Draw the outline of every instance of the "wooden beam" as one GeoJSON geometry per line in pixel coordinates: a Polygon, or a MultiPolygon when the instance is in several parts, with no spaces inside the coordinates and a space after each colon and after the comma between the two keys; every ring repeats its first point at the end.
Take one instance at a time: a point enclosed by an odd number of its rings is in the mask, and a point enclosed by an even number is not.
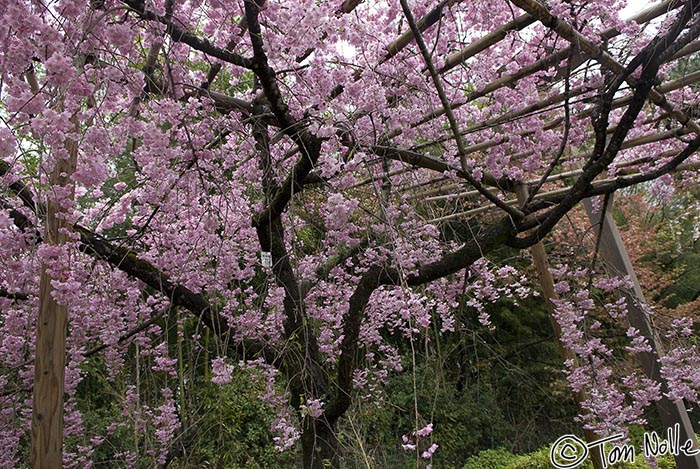
{"type": "MultiPolygon", "coordinates": [[[[471,133],[477,130],[481,127],[497,125],[500,122],[520,117],[528,113],[543,109],[549,105],[557,104],[565,99],[565,95],[562,93],[555,96],[537,102],[525,108],[519,109],[494,118],[482,123],[474,125],[462,131],[464,133],[471,133]]],[[[686,86],[700,82],[700,70],[671,81],[667,82],[659,86],[656,90],[661,94],[682,88],[686,86]]],[[[509,136],[504,136],[499,139],[493,139],[477,144],[482,146],[480,149],[487,149],[498,145],[508,140],[509,136]]],[[[450,139],[450,136],[446,136],[423,143],[414,147],[414,150],[417,150],[442,143],[450,139]]],[[[629,103],[632,96],[624,96],[613,100],[612,109],[617,109],[629,103]]],[[[561,117],[543,125],[543,130],[551,130],[561,125],[565,120],[561,117]]],[[[575,114],[576,118],[581,119],[590,116],[595,108],[590,108],[575,114]]],[[[533,130],[526,130],[516,135],[523,137],[532,134],[533,130]]],[[[697,45],[700,50],[700,40],[697,45]]],[[[423,119],[428,119],[425,115],[423,119]]]]}
{"type": "MultiPolygon", "coordinates": [[[[32,407],[31,450],[31,468],[36,469],[54,469],[62,467],[62,457],[66,346],[66,335],[68,312],[68,305],[56,301],[53,295],[54,289],[53,285],[54,277],[47,265],[42,262],[40,278],[39,301],[39,311],[36,328],[34,381],[32,407]]],[[[46,204],[46,224],[44,232],[44,243],[53,246],[61,246],[70,241],[69,234],[72,230],[72,224],[66,210],[57,199],[57,194],[50,194],[46,204]]],[[[49,192],[53,187],[68,191],[72,199],[75,186],[72,176],[76,169],[78,149],[78,142],[68,138],[65,144],[68,158],[56,158],[55,166],[49,176],[49,192]]],[[[71,119],[76,133],[80,132],[77,113],[71,119]]]]}
{"type": "Polygon", "coordinates": [[[445,59],[445,63],[437,72],[444,73],[448,71],[472,57],[494,45],[504,39],[509,32],[521,30],[534,23],[536,19],[527,13],[517,18],[494,30],[485,36],[471,43],[460,50],[451,54],[445,59]]]}
{"type": "MultiPolygon", "coordinates": [[[[476,99],[505,86],[511,85],[521,79],[559,63],[570,55],[570,48],[565,48],[530,64],[522,67],[514,73],[502,76],[486,85],[480,90],[470,93],[466,99],[451,103],[450,109],[456,109],[476,99]]],[[[521,29],[517,27],[533,17],[527,13],[513,21],[465,47],[460,51],[447,57],[446,64],[440,72],[445,72],[483,50],[482,46],[487,43],[489,47],[506,37],[499,32],[502,29],[510,30],[521,29]],[[446,68],[449,63],[450,67],[446,68]]],[[[681,2],[677,0],[667,0],[642,12],[628,20],[643,24],[648,22],[680,6],[681,2]]],[[[421,125],[444,114],[446,108],[440,107],[426,114],[418,121],[411,126],[415,127],[421,125]]],[[[601,33],[601,39],[606,40],[612,39],[621,33],[616,28],[609,28],[601,33]]],[[[683,56],[696,51],[690,45],[683,49],[683,56]]],[[[585,58],[578,52],[574,58],[578,66],[585,58]]]]}
{"type": "MultiPolygon", "coordinates": [[[[469,210],[440,217],[429,220],[429,223],[434,223],[461,218],[467,218],[474,215],[488,211],[494,208],[494,205],[487,204],[469,210]]],[[[537,194],[533,198],[533,200],[551,199],[555,199],[567,193],[571,188],[565,187],[537,194]]],[[[614,177],[595,181],[592,185],[592,191],[599,189],[606,184],[618,182],[621,178],[614,177]]],[[[700,162],[688,162],[680,165],[672,171],[676,172],[688,170],[696,170],[700,168],[700,162]]],[[[657,156],[663,158],[676,155],[679,152],[669,151],[657,156]]],[[[636,171],[629,171],[624,174],[631,177],[643,174],[636,171]]],[[[511,205],[518,204],[516,199],[511,199],[505,202],[511,205]]],[[[575,174],[580,174],[580,172],[574,172],[575,170],[571,172],[575,174]]],[[[551,177],[556,177],[556,174],[551,177]]],[[[629,166],[629,164],[624,165],[629,166]]]]}
{"type": "MultiPolygon", "coordinates": [[[[642,306],[645,302],[642,290],[616,224],[609,209],[603,214],[598,210],[594,210],[592,199],[585,199],[583,203],[592,226],[598,227],[603,223],[600,232],[600,253],[610,274],[617,276],[628,277],[632,283],[633,291],[619,290],[618,295],[626,300],[629,324],[640,331],[641,336],[646,337],[651,348],[650,352],[641,352],[636,355],[647,377],[661,384],[661,390],[662,394],[668,391],[668,385],[661,375],[660,370],[659,360],[664,354],[660,341],[652,327],[649,316],[642,306]]],[[[667,428],[672,428],[678,424],[680,429],[680,441],[684,442],[689,440],[698,448],[695,433],[686,408],[682,400],[672,401],[664,397],[655,404],[663,425],[667,428]]],[[[693,456],[687,456],[682,452],[674,457],[677,469],[700,469],[700,453],[693,456]]]]}
{"type": "MultiPolygon", "coordinates": [[[[416,24],[420,32],[424,32],[425,31],[436,23],[442,18],[444,10],[461,1],[462,0],[441,0],[439,4],[428,13],[417,21],[416,24]]],[[[415,39],[413,32],[408,28],[402,35],[387,46],[387,53],[380,62],[380,64],[385,62],[393,57],[415,39]]]]}

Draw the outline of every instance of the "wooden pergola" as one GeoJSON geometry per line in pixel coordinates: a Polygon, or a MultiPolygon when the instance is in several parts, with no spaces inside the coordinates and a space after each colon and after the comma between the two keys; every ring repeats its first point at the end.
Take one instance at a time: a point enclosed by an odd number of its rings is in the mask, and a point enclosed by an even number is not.
{"type": "MultiPolygon", "coordinates": [[[[446,115],[453,125],[453,132],[407,149],[398,149],[389,145],[367,145],[362,149],[377,156],[375,164],[383,163],[381,170],[350,188],[355,189],[368,185],[388,182],[431,215],[425,221],[432,223],[467,219],[490,211],[514,212],[533,201],[539,201],[538,207],[554,205],[570,193],[572,187],[564,182],[575,180],[585,172],[580,162],[592,157],[591,153],[576,154],[571,151],[561,152],[544,173],[535,178],[516,183],[487,173],[475,184],[465,166],[452,165],[429,150],[449,140],[456,141],[460,158],[480,154],[505,143],[512,137],[504,134],[468,145],[458,143],[461,138],[478,135],[479,131],[537,113],[542,114],[542,130],[561,129],[573,119],[589,118],[595,110],[593,104],[572,116],[562,116],[563,103],[568,100],[590,98],[597,90],[584,86],[564,90],[521,108],[511,109],[501,115],[468,127],[455,128],[450,112],[506,86],[515,87],[521,79],[545,70],[550,70],[569,57],[575,69],[589,61],[618,75],[625,67],[594,42],[563,21],[552,16],[545,6],[535,0],[511,0],[526,13],[444,58],[444,64],[438,69],[426,70],[438,84],[441,75],[458,66],[505,39],[510,32],[523,30],[537,21],[542,23],[568,42],[569,46],[502,76],[470,92],[458,100],[446,102],[409,125],[416,128],[446,115]],[[385,163],[387,159],[399,162],[401,167],[393,170],[385,163]],[[458,178],[446,176],[449,171],[458,178]]],[[[611,204],[607,204],[605,214],[595,210],[591,199],[585,199],[584,204],[592,225],[597,227],[601,255],[608,271],[613,275],[628,276],[635,290],[620,292],[628,307],[628,322],[650,341],[653,351],[639,354],[639,362],[647,376],[662,385],[662,390],[668,389],[659,371],[659,359],[663,354],[662,346],[643,307],[644,296],[610,211],[611,204]]],[[[665,129],[657,125],[655,131],[626,140],[620,149],[638,149],[650,144],[678,139],[691,134],[700,135],[700,127],[686,112],[670,104],[664,94],[696,85],[700,80],[700,71],[695,71],[659,84],[649,93],[649,100],[662,111],[663,118],[678,123],[665,129]]],[[[594,178],[588,191],[592,195],[610,193],[611,185],[625,187],[645,179],[646,172],[641,168],[659,158],[678,159],[679,151],[665,151],[657,155],[632,158],[612,163],[609,167],[615,176],[594,178]]],[[[561,338],[561,330],[554,317],[554,305],[550,300],[557,299],[543,243],[537,242],[530,249],[539,276],[556,338],[561,338]]],[[[681,440],[695,440],[695,434],[684,403],[664,398],[656,404],[659,415],[665,427],[680,426],[681,440]]],[[[440,18],[441,10],[454,2],[444,1],[429,14],[417,21],[414,28],[388,47],[390,57],[416,37],[413,33],[425,30],[440,18]]],[[[647,24],[681,6],[678,0],[665,0],[627,20],[647,24]]],[[[672,55],[669,62],[688,57],[700,50],[700,40],[693,40],[672,55]]],[[[700,469],[700,456],[675,456],[678,469],[700,469]]],[[[690,170],[700,168],[700,162],[687,160],[682,161],[672,171],[690,170]]],[[[630,104],[632,95],[623,95],[613,99],[612,109],[621,108],[630,104]]],[[[561,359],[577,361],[575,354],[560,343],[561,359]]],[[[611,40],[621,33],[615,29],[607,29],[600,34],[603,41],[611,40]]],[[[590,451],[596,469],[605,467],[598,451],[590,451]]],[[[585,430],[587,441],[594,441],[602,436],[585,430]]],[[[574,397],[579,405],[588,397],[581,391],[574,397]]],[[[513,155],[514,159],[527,157],[531,152],[513,155]]],[[[517,136],[524,137],[534,134],[528,129],[517,136]]],[[[635,86],[634,79],[627,79],[630,88],[635,86]]],[[[396,132],[387,136],[387,141],[400,133],[396,132]]],[[[609,135],[616,131],[613,127],[606,130],[609,135]]]]}
{"type": "MultiPolygon", "coordinates": [[[[593,99],[598,90],[587,86],[569,88],[565,74],[557,73],[553,86],[560,86],[562,91],[520,108],[509,109],[499,116],[465,127],[460,126],[453,112],[505,87],[517,87],[519,81],[543,71],[557,70],[562,60],[568,60],[571,71],[588,64],[620,76],[626,68],[599,44],[621,35],[620,31],[608,28],[594,42],[564,20],[554,17],[543,4],[535,0],[509,0],[524,13],[444,58],[436,68],[420,35],[442,20],[444,12],[459,0],[443,0],[423,18],[414,19],[402,0],[410,28],[386,47],[385,61],[390,60],[411,44],[417,43],[426,62],[425,75],[433,82],[442,104],[405,127],[414,129],[441,119],[447,119],[450,128],[443,137],[426,141],[409,148],[398,148],[388,143],[403,131],[395,131],[370,144],[340,137],[350,147],[377,157],[368,163],[371,175],[350,189],[389,182],[432,215],[425,220],[434,223],[466,218],[496,210],[523,221],[524,246],[530,246],[547,300],[555,298],[545,252],[540,240],[549,222],[547,209],[605,194],[648,180],[670,171],[696,168],[699,164],[689,160],[696,148],[686,147],[683,151],[610,162],[606,167],[616,172],[614,177],[600,177],[579,164],[591,156],[561,149],[544,172],[534,178],[519,182],[485,173],[478,178],[469,170],[468,159],[505,144],[511,139],[533,135],[536,129],[529,129],[517,135],[500,135],[479,140],[480,132],[535,114],[541,115],[542,131],[561,129],[566,132],[572,121],[586,119],[596,111],[593,104],[569,115],[567,103],[574,98],[580,102],[593,99]],[[441,85],[442,76],[493,47],[516,31],[523,31],[539,22],[568,44],[540,59],[504,74],[453,101],[449,100],[441,85]],[[433,150],[448,141],[456,146],[460,164],[450,163],[433,150]],[[647,170],[642,167],[658,158],[667,159],[662,167],[647,170]],[[387,161],[397,162],[400,168],[392,170],[387,161]],[[448,203],[456,201],[460,206],[450,207],[448,203]],[[568,187],[565,180],[574,181],[568,187]]],[[[700,136],[700,127],[684,110],[674,106],[664,95],[700,83],[700,71],[653,86],[647,98],[674,125],[669,129],[662,129],[624,141],[619,149],[642,148],[646,145],[677,139],[690,134],[700,136]]],[[[634,294],[627,293],[629,320],[653,345],[653,351],[640,356],[640,362],[647,376],[663,384],[657,362],[663,352],[646,315],[638,306],[644,297],[637,283],[634,294]]],[[[634,272],[609,214],[589,211],[592,223],[601,225],[601,252],[611,269],[634,280],[634,272]]],[[[142,19],[163,23],[169,36],[215,58],[237,65],[240,57],[204,42],[164,17],[155,17],[137,0],[127,0],[123,3],[142,19]]],[[[221,113],[238,112],[253,114],[254,104],[210,90],[209,86],[221,67],[213,65],[204,86],[188,86],[189,96],[208,96],[221,113]]],[[[664,426],[681,425],[681,438],[696,439],[683,402],[663,399],[657,405],[664,426]]],[[[52,338],[64,324],[45,324],[45,331],[40,320],[37,357],[63,354],[65,344],[52,338]]],[[[680,0],[665,0],[629,20],[645,25],[684,5],[680,0]]],[[[700,51],[700,40],[691,40],[664,60],[672,62],[700,51]]],[[[677,468],[700,469],[700,457],[676,456],[677,468]]],[[[612,99],[611,109],[622,108],[633,102],[632,93],[612,99]]],[[[339,6],[339,14],[350,14],[360,4],[360,0],[346,0],[339,6]]],[[[72,227],[83,234],[84,242],[97,252],[104,242],[72,227]]],[[[53,383],[42,383],[38,374],[34,393],[40,397],[53,383]]],[[[553,316],[553,303],[546,301],[557,338],[561,333],[553,316]]],[[[562,346],[562,359],[575,359],[573,353],[562,346]]],[[[344,92],[341,84],[337,86],[330,100],[344,92]]],[[[633,90],[637,85],[635,79],[628,76],[627,83],[633,90]]],[[[616,126],[603,130],[613,138],[616,126]]],[[[586,437],[592,441],[598,436],[588,431],[586,437]]],[[[580,404],[586,397],[580,393],[575,397],[580,404]]],[[[511,158],[527,158],[527,151],[511,158]]],[[[10,188],[21,196],[25,189],[10,188]]],[[[604,467],[599,459],[595,459],[596,468],[604,467]]],[[[291,179],[291,185],[305,183],[291,179]]],[[[7,168],[0,166],[0,172],[5,173],[7,168]]],[[[240,24],[242,32],[248,26],[240,24]]]]}

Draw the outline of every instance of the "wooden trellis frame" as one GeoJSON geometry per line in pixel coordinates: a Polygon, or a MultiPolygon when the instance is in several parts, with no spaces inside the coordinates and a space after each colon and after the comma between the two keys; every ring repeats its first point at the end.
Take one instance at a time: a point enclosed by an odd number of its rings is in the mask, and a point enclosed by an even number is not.
{"type": "MultiPolygon", "coordinates": [[[[616,73],[622,72],[623,67],[616,60],[565,22],[555,21],[543,5],[534,0],[510,0],[514,4],[527,12],[447,57],[438,73],[445,73],[504,39],[508,32],[524,29],[537,20],[553,28],[560,36],[576,46],[577,66],[589,59],[595,60],[600,66],[616,73]]],[[[643,311],[635,306],[643,297],[627,255],[610,215],[606,214],[601,218],[590,211],[590,202],[585,202],[593,223],[604,223],[601,232],[604,259],[620,273],[631,277],[635,283],[635,293],[628,298],[630,323],[642,331],[652,344],[653,352],[642,358],[641,363],[646,375],[666,386],[658,371],[658,359],[662,351],[643,311]]],[[[637,148],[655,142],[678,138],[688,134],[700,135],[700,127],[682,111],[674,108],[664,99],[664,94],[700,82],[700,71],[662,84],[649,93],[649,100],[682,125],[680,128],[647,134],[626,141],[621,149],[637,148]]],[[[526,181],[521,185],[514,186],[485,173],[481,182],[488,186],[491,194],[519,192],[518,196],[505,201],[510,206],[522,205],[527,200],[547,200],[565,195],[570,191],[569,187],[548,190],[527,196],[527,187],[534,185],[538,190],[543,184],[583,175],[582,168],[543,175],[541,179],[526,181]]],[[[464,172],[433,156],[420,153],[422,149],[448,141],[455,137],[448,135],[410,149],[383,148],[376,146],[364,148],[374,154],[402,162],[412,169],[420,168],[441,172],[452,170],[460,177],[464,177],[464,172]]],[[[417,182],[402,189],[406,191],[430,188],[408,198],[428,204],[482,195],[483,189],[450,182],[444,175],[435,179],[417,182]]],[[[551,68],[573,52],[567,47],[510,74],[496,79],[457,102],[449,103],[450,110],[459,108],[504,86],[511,86],[521,79],[539,71],[551,68]]],[[[513,110],[489,120],[460,130],[460,135],[467,135],[492,126],[536,112],[549,109],[575,96],[585,96],[593,90],[580,87],[548,97],[528,106],[513,110]]],[[[681,428],[681,438],[695,440],[694,431],[683,402],[673,402],[664,398],[657,405],[663,423],[670,427],[677,423],[681,428]]],[[[554,296],[543,247],[538,243],[532,248],[552,318],[549,299],[554,296]]],[[[667,0],[637,15],[633,20],[646,23],[679,6],[679,1],[667,0]]],[[[616,163],[612,168],[619,176],[640,177],[644,174],[636,167],[650,161],[649,157],[616,163]]],[[[433,218],[432,223],[472,216],[482,212],[499,209],[493,202],[474,209],[433,218]]],[[[507,142],[509,136],[474,143],[462,150],[466,153],[479,153],[507,142]]],[[[408,172],[403,168],[369,177],[354,186],[356,188],[408,172]]],[[[681,454],[676,457],[677,468],[700,469],[700,456],[687,457],[681,454]]],[[[425,115],[410,125],[417,128],[445,114],[446,110],[444,106],[425,115]]],[[[685,57],[700,50],[700,41],[693,41],[674,54],[671,60],[685,57]]],[[[631,101],[631,96],[622,96],[613,101],[613,108],[625,106],[631,101]]],[[[542,125],[545,131],[564,124],[563,117],[542,125]]],[[[616,177],[598,180],[592,184],[599,187],[620,180],[616,177]]],[[[700,168],[700,163],[688,162],[675,168],[681,170],[700,168]]],[[[610,29],[602,33],[603,39],[611,39],[620,33],[616,30],[610,29]]],[[[593,110],[589,109],[573,116],[579,119],[588,118],[593,110]]],[[[664,152],[658,157],[672,157],[677,152],[664,152]]],[[[602,467],[601,461],[594,458],[594,466],[602,467]]],[[[401,131],[394,131],[387,139],[399,135],[401,131]]],[[[526,136],[533,131],[526,131],[519,136],[526,136]]],[[[589,441],[596,435],[586,434],[589,441]]],[[[558,327],[554,323],[555,335],[558,327]]],[[[584,397],[578,396],[577,403],[584,397]]]]}
{"type": "MultiPolygon", "coordinates": [[[[417,128],[446,115],[452,126],[452,134],[411,148],[398,148],[383,144],[403,131],[397,130],[378,139],[382,144],[365,144],[348,141],[348,147],[357,148],[380,157],[376,161],[395,160],[407,166],[391,171],[386,164],[381,174],[371,176],[351,188],[355,189],[382,180],[411,173],[418,168],[441,173],[451,171],[469,183],[469,191],[457,184],[442,184],[446,177],[416,183],[404,189],[412,190],[442,183],[440,188],[429,188],[417,196],[427,203],[481,195],[492,203],[471,210],[434,218],[433,222],[465,217],[498,208],[509,214],[521,215],[519,205],[538,200],[554,203],[570,194],[571,188],[547,189],[539,193],[545,183],[584,176],[585,170],[575,170],[545,174],[537,179],[525,182],[521,189],[528,185],[536,189],[518,201],[514,196],[516,185],[506,179],[487,174],[476,181],[462,162],[467,155],[478,154],[507,142],[508,137],[486,140],[468,145],[462,143],[462,137],[474,134],[481,130],[538,112],[551,110],[572,97],[586,97],[595,90],[582,87],[575,88],[544,98],[537,102],[465,128],[456,127],[451,112],[506,86],[516,86],[519,81],[538,72],[556,67],[562,60],[569,58],[572,70],[589,60],[606,70],[619,74],[625,68],[604,50],[564,21],[554,18],[544,5],[535,0],[510,0],[513,5],[523,9],[525,13],[445,58],[443,65],[436,71],[428,59],[425,73],[433,79],[439,92],[439,77],[499,43],[511,32],[523,30],[536,22],[543,23],[571,45],[488,83],[458,101],[446,102],[442,92],[443,105],[408,123],[408,127],[417,128]],[[450,140],[457,142],[462,163],[460,168],[423,150],[450,140]],[[501,200],[498,195],[511,198],[501,200]]],[[[680,129],[645,135],[625,142],[627,148],[640,147],[647,144],[692,133],[700,136],[700,127],[683,111],[673,107],[664,97],[665,93],[700,82],[700,72],[652,88],[648,99],[668,116],[681,124],[680,129]]],[[[425,16],[412,23],[411,27],[386,47],[387,52],[380,63],[390,60],[415,40],[420,42],[420,34],[440,21],[444,11],[460,0],[443,0],[425,16]]],[[[255,111],[252,103],[207,89],[221,67],[214,65],[210,69],[205,86],[191,87],[189,95],[208,96],[219,112],[227,113],[235,111],[250,115],[255,111]]],[[[200,51],[236,64],[239,58],[228,51],[215,51],[211,44],[200,41],[165,18],[157,20],[166,26],[167,32],[174,40],[199,45],[200,51]]],[[[633,167],[646,161],[640,159],[630,162],[618,163],[614,168],[624,176],[591,181],[592,193],[604,193],[620,181],[632,183],[645,175],[633,167]]],[[[637,22],[646,23],[683,4],[680,0],[667,0],[634,17],[637,22]]],[[[669,406],[662,404],[668,412],[665,422],[681,422],[687,435],[693,435],[685,409],[675,403],[669,406]]],[[[700,50],[700,41],[694,41],[677,51],[669,60],[675,60],[700,50]]],[[[338,10],[340,14],[351,14],[361,2],[357,0],[344,0],[338,10]]],[[[678,467],[683,469],[700,468],[700,458],[678,459],[678,467]]],[[[559,117],[543,124],[542,130],[551,130],[564,124],[565,119],[559,117]]],[[[141,4],[128,0],[124,3],[146,19],[141,4]]],[[[629,104],[631,97],[622,97],[612,101],[613,108],[629,104]]],[[[610,29],[601,33],[601,39],[608,40],[618,35],[619,31],[610,29]]],[[[580,120],[589,116],[590,109],[573,115],[580,120]]],[[[340,84],[329,98],[333,99],[343,92],[340,84]]],[[[688,162],[676,169],[687,169],[699,165],[688,162]]],[[[534,133],[529,130],[518,135],[523,138],[534,133]]],[[[658,350],[653,334],[649,331],[649,338],[658,350]]],[[[630,274],[631,270],[619,268],[620,272],[630,274]]],[[[629,80],[629,85],[633,88],[636,82],[629,80]]],[[[243,31],[247,26],[241,22],[240,27],[243,31]]],[[[281,132],[277,138],[285,138],[281,132]]],[[[301,184],[306,181],[292,181],[301,184]]]]}

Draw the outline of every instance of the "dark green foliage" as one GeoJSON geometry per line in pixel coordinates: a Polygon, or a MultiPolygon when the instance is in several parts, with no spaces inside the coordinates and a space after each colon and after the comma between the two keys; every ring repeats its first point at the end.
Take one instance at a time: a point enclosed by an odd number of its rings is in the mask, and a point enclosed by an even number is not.
{"type": "MultiPolygon", "coordinates": [[[[546,446],[542,448],[530,453],[522,455],[516,455],[504,449],[486,450],[480,452],[479,454],[468,459],[462,469],[550,469],[554,467],[550,461],[549,455],[550,451],[550,446],[546,446]]],[[[611,466],[611,469],[650,469],[650,464],[644,459],[639,444],[633,439],[633,444],[636,449],[636,455],[634,463],[618,462],[611,466]]],[[[671,456],[663,456],[658,459],[658,469],[675,469],[675,462],[671,456]]],[[[594,469],[592,464],[588,458],[584,463],[577,467],[577,469],[594,469]]]]}
{"type": "Polygon", "coordinates": [[[416,468],[416,452],[401,449],[401,437],[431,422],[435,425],[433,435],[419,442],[420,452],[434,442],[440,445],[433,460],[434,468],[460,468],[469,457],[486,448],[506,447],[516,452],[532,451],[564,434],[579,431],[574,421],[576,408],[561,371],[562,366],[547,314],[540,298],[531,298],[516,305],[510,300],[505,299],[489,307],[495,330],[491,331],[479,324],[475,311],[463,309],[461,318],[465,325],[460,332],[442,334],[439,343],[434,332],[431,341],[414,343],[415,359],[413,363],[410,343],[396,339],[403,356],[404,372],[391,378],[386,390],[386,404],[378,405],[358,403],[341,426],[341,435],[346,446],[347,467],[366,467],[366,460],[371,460],[373,467],[416,468]]]}
{"type": "MultiPolygon", "coordinates": [[[[559,357],[558,345],[554,339],[548,316],[541,298],[535,297],[521,301],[516,306],[511,300],[502,300],[490,308],[491,318],[495,328],[492,332],[477,325],[476,312],[469,312],[469,324],[473,324],[473,341],[464,352],[470,356],[477,375],[472,375],[471,387],[488,385],[494,392],[496,406],[491,413],[500,412],[506,424],[501,431],[506,437],[499,442],[519,452],[530,451],[576,428],[572,421],[577,411],[570,392],[561,370],[563,366],[559,357]]],[[[492,444],[480,448],[496,447],[492,444]]],[[[469,380],[464,386],[470,386],[469,380]]]]}
{"type": "Polygon", "coordinates": [[[171,467],[182,468],[208,467],[234,469],[293,468],[300,455],[293,449],[282,453],[276,450],[270,428],[274,414],[257,396],[264,392],[264,388],[256,383],[249,372],[237,371],[231,383],[224,385],[202,382],[198,387],[199,405],[191,418],[192,426],[186,439],[189,451],[175,459],[171,467]]]}
{"type": "Polygon", "coordinates": [[[490,449],[479,452],[479,454],[468,459],[466,464],[462,469],[502,469],[507,467],[520,458],[509,451],[502,449],[490,449]]]}

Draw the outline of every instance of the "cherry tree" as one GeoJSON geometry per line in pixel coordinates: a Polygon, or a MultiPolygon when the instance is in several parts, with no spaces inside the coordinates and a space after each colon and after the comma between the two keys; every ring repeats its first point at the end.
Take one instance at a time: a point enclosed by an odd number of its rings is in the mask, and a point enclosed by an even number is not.
{"type": "MultiPolygon", "coordinates": [[[[263,398],[277,414],[273,430],[282,450],[301,438],[304,467],[338,466],[337,425],[356,396],[378,394],[389,373],[401,369],[400,353],[385,339],[392,335],[415,341],[436,325],[441,331],[461,330],[453,311],[462,303],[479,311],[500,297],[529,295],[527,283],[514,268],[489,262],[484,256],[503,246],[524,250],[545,238],[582,200],[650,182],[668,188],[673,173],[694,181],[700,128],[693,120],[698,72],[669,80],[675,61],[698,51],[700,1],[665,1],[630,21],[619,18],[622,0],[400,1],[267,1],[11,0],[2,2],[2,86],[0,246],[0,384],[0,467],[17,465],[19,442],[32,419],[32,462],[37,467],[88,467],[99,436],[84,444],[78,453],[61,455],[62,434],[80,435],[83,423],[74,401],[87,355],[102,354],[114,379],[124,362],[124,345],[133,340],[154,361],[154,369],[177,375],[177,360],[146,332],[172,310],[185,311],[227,348],[210,362],[214,382],[225,383],[240,369],[256,368],[270,390],[263,398]],[[470,220],[466,236],[448,236],[445,228],[454,220],[470,220]],[[517,187],[529,189],[519,203],[513,195],[517,187]]],[[[583,421],[600,432],[611,414],[616,426],[639,421],[644,408],[661,397],[661,391],[635,375],[616,388],[603,364],[607,350],[579,332],[591,302],[584,292],[558,302],[565,346],[601,366],[570,368],[573,388],[598,390],[583,421]]],[[[153,456],[161,465],[182,424],[172,388],[160,389],[161,405],[138,415],[155,427],[163,451],[153,456]]],[[[698,362],[695,350],[683,344],[664,360],[672,398],[696,398],[697,376],[683,374],[698,362]]],[[[561,266],[559,283],[560,292],[575,291],[577,272],[561,266]]],[[[404,443],[410,447],[433,430],[430,424],[417,426],[404,443]]],[[[124,408],[139,408],[138,388],[125,395],[124,408]]],[[[644,347],[644,338],[630,331],[631,352],[644,347]]],[[[438,446],[432,444],[419,455],[428,462],[438,446]]]]}

